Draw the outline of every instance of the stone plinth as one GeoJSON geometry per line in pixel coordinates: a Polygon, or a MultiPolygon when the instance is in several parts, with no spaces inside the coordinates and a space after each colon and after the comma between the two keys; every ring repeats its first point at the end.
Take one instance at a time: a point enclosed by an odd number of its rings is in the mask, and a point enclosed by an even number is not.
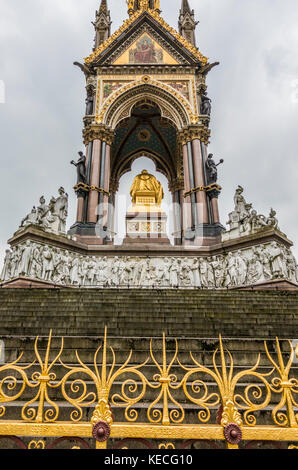
{"type": "Polygon", "coordinates": [[[123,244],[140,243],[165,244],[170,245],[170,242],[166,233],[166,229],[167,217],[165,213],[157,203],[156,200],[156,195],[154,192],[146,191],[137,191],[135,202],[126,215],[126,237],[124,240],[123,244]]]}
{"type": "Polygon", "coordinates": [[[167,217],[165,213],[161,211],[147,210],[146,207],[139,206],[135,210],[129,211],[126,215],[126,237],[123,243],[125,244],[138,243],[154,243],[171,245],[169,239],[166,233],[166,227],[167,217]]]}

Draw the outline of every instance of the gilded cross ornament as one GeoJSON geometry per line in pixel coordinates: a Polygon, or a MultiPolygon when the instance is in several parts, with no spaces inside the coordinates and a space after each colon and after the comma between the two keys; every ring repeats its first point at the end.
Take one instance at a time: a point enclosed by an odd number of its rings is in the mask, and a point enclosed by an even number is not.
{"type": "Polygon", "coordinates": [[[140,9],[144,11],[144,10],[148,10],[150,5],[149,2],[149,0],[140,0],[140,9]]]}

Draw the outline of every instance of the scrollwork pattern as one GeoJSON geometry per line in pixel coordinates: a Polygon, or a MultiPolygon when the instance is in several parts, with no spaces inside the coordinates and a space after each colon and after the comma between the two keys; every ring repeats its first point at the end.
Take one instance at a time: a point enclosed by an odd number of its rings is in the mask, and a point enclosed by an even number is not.
{"type": "MultiPolygon", "coordinates": [[[[50,332],[44,359],[40,354],[37,337],[34,346],[35,360],[27,366],[22,365],[22,353],[14,362],[0,367],[0,374],[5,376],[0,380],[0,425],[5,423],[6,409],[11,402],[22,401],[22,397],[26,395],[26,401],[21,410],[21,420],[16,423],[55,425],[60,419],[61,396],[70,410],[70,420],[67,424],[91,424],[94,430],[98,425],[101,434],[105,425],[113,438],[113,426],[120,423],[115,422],[113,412],[116,408],[123,409],[125,421],[121,426],[139,425],[153,427],[158,437],[158,430],[186,424],[186,405],[194,405],[197,413],[198,422],[190,426],[217,429],[230,446],[236,445],[250,428],[258,429],[257,411],[267,410],[274,403],[272,414],[273,424],[279,429],[285,427],[293,431],[293,439],[287,439],[295,441],[298,425],[297,405],[298,381],[293,375],[293,367],[295,352],[291,342],[289,351],[283,354],[280,342],[276,339],[275,354],[269,352],[268,342],[264,342],[266,356],[269,361],[269,372],[263,373],[261,367],[261,355],[259,355],[254,366],[236,373],[233,356],[229,351],[224,349],[223,340],[219,336],[219,345],[213,352],[211,366],[208,367],[200,363],[191,351],[190,356],[193,365],[183,365],[180,360],[177,340],[174,341],[174,350],[170,357],[166,341],[166,334],[162,338],[162,357],[159,361],[152,339],[149,348],[150,356],[141,365],[132,365],[132,349],[122,365],[118,366],[114,349],[108,347],[107,330],[106,328],[103,343],[95,352],[92,365],[86,365],[76,350],[77,365],[66,365],[62,359],[64,340],[51,361],[52,332],[50,332]],[[139,423],[139,410],[145,407],[148,423],[139,423]],[[93,416],[85,421],[83,410],[91,408],[93,416]],[[57,379],[58,373],[53,369],[58,363],[62,377],[57,379]],[[50,392],[55,388],[58,398],[53,398],[50,392]],[[217,425],[213,424],[213,419],[217,409],[217,425]],[[109,349],[112,359],[110,364],[107,357],[109,349]],[[33,397],[28,401],[28,394],[31,390],[33,397]],[[152,373],[147,372],[154,366],[152,373]]],[[[40,440],[30,442],[30,448],[40,448],[40,440]]],[[[174,434],[170,429],[168,439],[172,439],[174,434]]],[[[167,434],[160,435],[163,439],[167,439],[167,434]]],[[[128,432],[127,438],[135,437],[128,432]]]]}

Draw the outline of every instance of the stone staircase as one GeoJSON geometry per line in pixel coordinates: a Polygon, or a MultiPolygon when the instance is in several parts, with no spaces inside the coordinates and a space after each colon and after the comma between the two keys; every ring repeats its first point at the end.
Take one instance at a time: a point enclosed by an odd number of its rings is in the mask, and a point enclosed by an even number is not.
{"type": "Polygon", "coordinates": [[[276,336],[293,339],[298,337],[298,292],[246,291],[178,290],[125,290],[111,289],[107,290],[89,289],[0,289],[0,336],[46,336],[52,328],[55,336],[69,336],[94,337],[103,335],[104,327],[108,326],[109,336],[126,337],[159,337],[164,331],[168,336],[181,337],[217,338],[219,334],[233,338],[272,338],[276,336]]]}
{"type": "MultiPolygon", "coordinates": [[[[34,357],[34,339],[39,336],[38,348],[41,358],[45,357],[48,333],[53,330],[52,346],[50,360],[59,352],[62,335],[65,339],[62,361],[68,365],[78,364],[75,354],[76,349],[82,361],[92,369],[95,350],[103,344],[104,326],[108,327],[108,346],[114,348],[116,355],[116,368],[122,366],[132,349],[133,353],[130,365],[138,366],[150,356],[149,349],[150,341],[153,337],[153,352],[158,363],[162,365],[162,332],[166,334],[168,364],[175,353],[175,337],[178,341],[180,362],[185,366],[194,366],[189,356],[190,350],[200,364],[212,368],[212,352],[219,347],[219,334],[223,335],[224,347],[230,350],[234,359],[235,372],[255,366],[259,353],[261,357],[260,371],[267,372],[272,368],[265,354],[264,340],[268,341],[270,351],[275,352],[275,335],[282,339],[298,339],[298,292],[248,291],[158,290],[91,290],[67,289],[63,290],[41,289],[1,289],[0,294],[0,337],[5,343],[5,362],[12,362],[24,351],[20,365],[28,365],[34,357]]],[[[20,400],[7,407],[6,419],[20,419],[21,409],[33,396],[32,392],[24,394],[20,400]]],[[[179,390],[174,396],[186,409],[186,422],[197,422],[198,407],[185,400],[184,394],[179,390]]],[[[71,408],[54,388],[49,396],[60,405],[60,420],[69,420],[71,408]]],[[[149,390],[144,399],[136,408],[145,422],[148,404],[153,403],[157,391],[149,390]]],[[[270,412],[279,398],[273,396],[273,402],[264,410],[258,414],[258,423],[263,424],[271,422],[270,412]]],[[[151,358],[143,370],[150,383],[158,371],[151,358]]],[[[123,381],[131,376],[124,375],[113,385],[112,393],[119,393],[123,381]]],[[[179,380],[185,373],[176,361],[172,370],[179,380]]],[[[58,380],[67,372],[59,362],[54,369],[58,380]]],[[[124,414],[122,409],[112,408],[116,421],[124,421],[124,414]]],[[[238,390],[239,394],[255,379],[246,376],[238,390]]],[[[92,406],[84,410],[84,420],[90,420],[94,409],[92,406]]],[[[204,376],[211,392],[216,391],[215,385],[209,376],[204,376]]],[[[286,358],[289,349],[286,341],[280,341],[286,358]]],[[[294,376],[298,377],[298,365],[292,369],[294,376]]],[[[212,423],[215,419],[218,406],[212,412],[212,423]]],[[[112,363],[112,354],[108,352],[108,364],[112,363]]],[[[93,386],[86,377],[88,385],[93,386]]],[[[219,356],[218,367],[221,371],[219,356]]]]}

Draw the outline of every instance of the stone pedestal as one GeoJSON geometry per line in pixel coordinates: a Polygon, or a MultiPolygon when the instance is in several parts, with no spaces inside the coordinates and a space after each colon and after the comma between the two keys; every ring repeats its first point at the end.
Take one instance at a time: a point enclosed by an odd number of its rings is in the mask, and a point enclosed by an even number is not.
{"type": "Polygon", "coordinates": [[[126,214],[126,237],[124,240],[123,244],[147,243],[154,243],[171,245],[169,239],[166,233],[166,228],[167,216],[155,202],[155,193],[145,192],[139,192],[136,198],[136,202],[126,214]]]}

